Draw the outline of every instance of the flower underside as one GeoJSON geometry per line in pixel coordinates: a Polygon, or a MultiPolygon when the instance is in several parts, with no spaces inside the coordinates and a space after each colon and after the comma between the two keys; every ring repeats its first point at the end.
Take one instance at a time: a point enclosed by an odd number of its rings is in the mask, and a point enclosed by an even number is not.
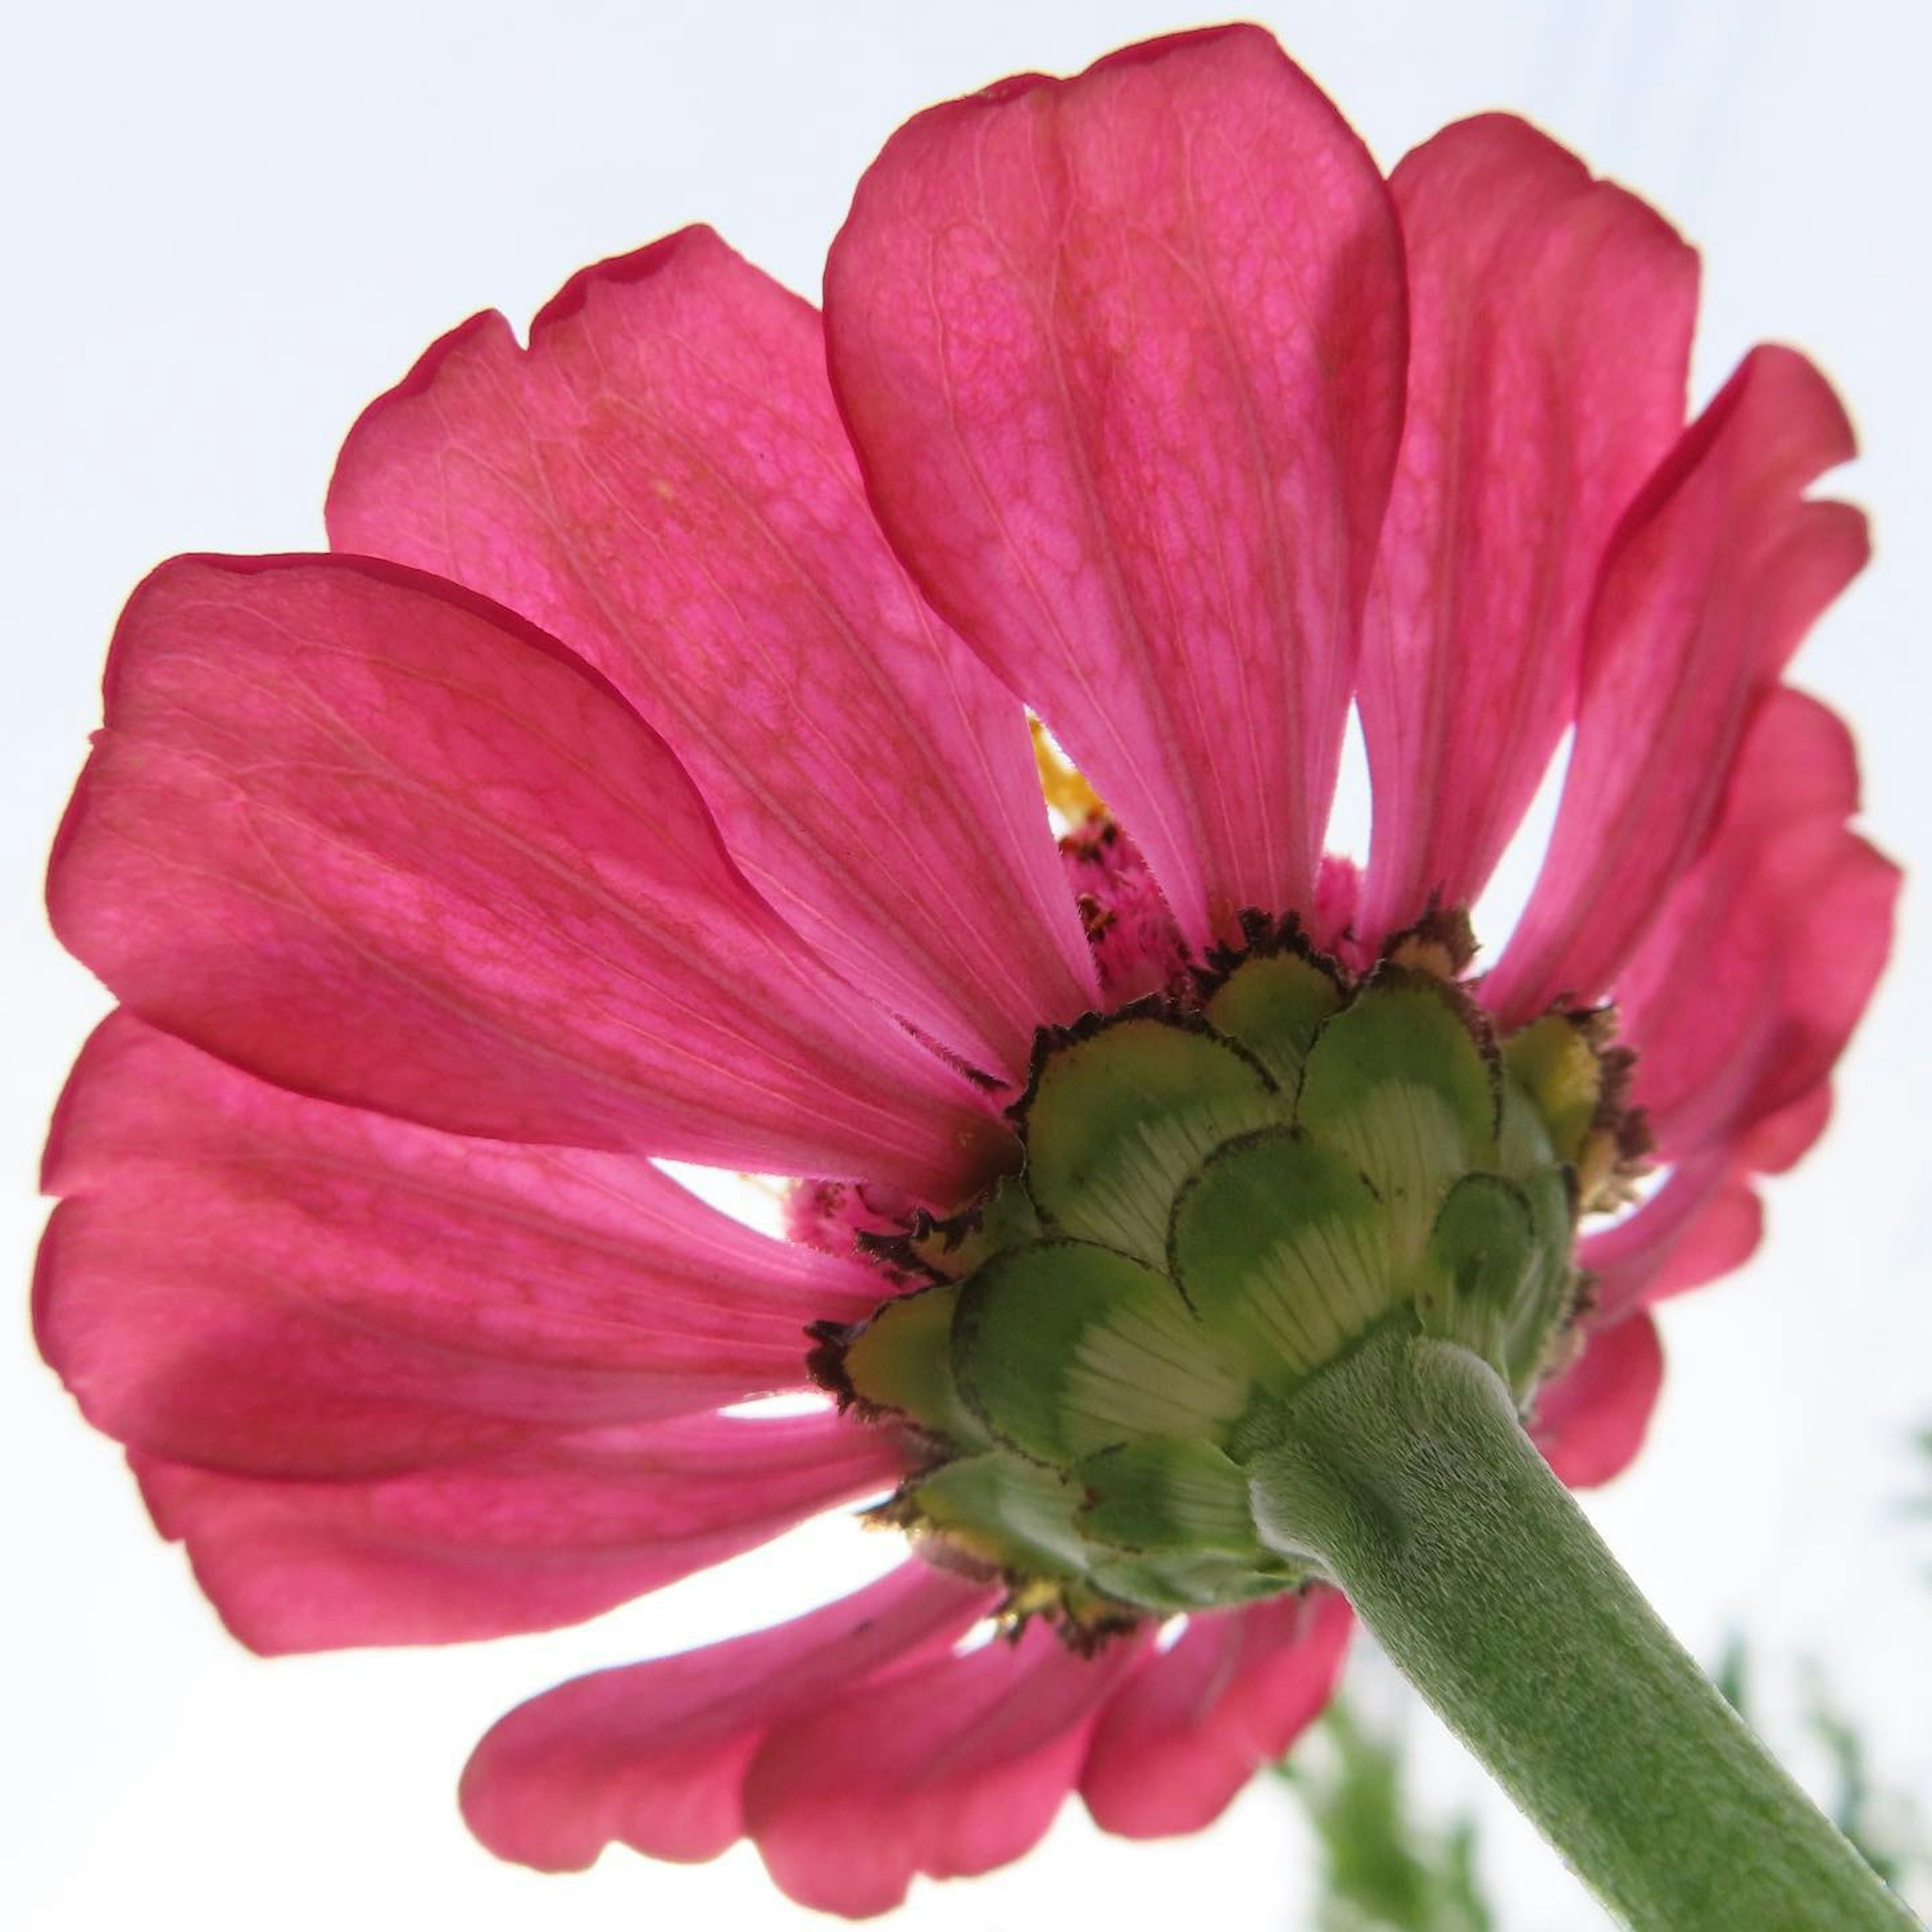
{"type": "Polygon", "coordinates": [[[1366,1338],[1390,1330],[1453,1340],[1492,1365],[1522,1406],[1563,1361],[1586,1285],[1572,1258],[1580,1216],[1619,1205],[1643,1146],[1641,1121],[1623,1105],[1631,1056],[1614,1045],[1610,1011],[1554,1012],[1499,1040],[1459,980],[1474,951],[1465,915],[1436,915],[1390,943],[1372,969],[1357,976],[1306,942],[1298,922],[1246,915],[1242,946],[1220,950],[1188,985],[1038,1036],[1028,1088],[1013,1109],[1024,1166],[949,1219],[915,1215],[897,1234],[860,1235],[860,1244],[903,1288],[859,1324],[818,1324],[813,1374],[861,1416],[904,1430],[919,1451],[914,1472],[873,1516],[904,1530],[931,1560],[1004,1582],[1010,1622],[1044,1615],[1081,1648],[1145,1617],[1262,1600],[1318,1579],[1316,1561],[1256,1527],[1246,1466],[1294,1432],[1297,1394],[1366,1338]]]}

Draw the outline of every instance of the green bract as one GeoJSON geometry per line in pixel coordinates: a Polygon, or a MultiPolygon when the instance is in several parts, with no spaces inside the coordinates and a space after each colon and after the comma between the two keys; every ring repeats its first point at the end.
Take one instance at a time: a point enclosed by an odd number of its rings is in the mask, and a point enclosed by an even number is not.
{"type": "Polygon", "coordinates": [[[1437,946],[1399,950],[1359,982],[1289,935],[1268,935],[1222,966],[1197,1003],[1153,999],[1040,1039],[1028,1091],[1013,1111],[1025,1149],[1024,1169],[950,1222],[922,1221],[882,1250],[932,1285],[886,1303],[866,1324],[821,1331],[819,1372],[844,1398],[907,1427],[925,1450],[922,1468],[880,1513],[959,1562],[1006,1580],[1010,1611],[1054,1614],[1077,1636],[1136,1617],[1254,1599],[1311,1580],[1316,1564],[1265,1546],[1254,1528],[1247,1466],[1292,1432],[1293,1398],[1372,1335],[1391,1332],[1450,1340],[1490,1364],[1527,1405],[1575,1308],[1580,1280],[1570,1260],[1579,1205],[1618,1168],[1621,1066],[1601,1016],[1551,1016],[1498,1044],[1437,946]]]}

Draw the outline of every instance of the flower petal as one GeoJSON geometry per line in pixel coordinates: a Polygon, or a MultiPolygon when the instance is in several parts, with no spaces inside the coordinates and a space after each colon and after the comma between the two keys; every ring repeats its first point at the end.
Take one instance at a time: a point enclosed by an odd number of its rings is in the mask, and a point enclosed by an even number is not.
{"type": "Polygon", "coordinates": [[[1573,712],[1586,606],[1612,525],[1680,430],[1697,287],[1696,256],[1657,214],[1520,120],[1492,113],[1449,126],[1406,158],[1390,179],[1407,244],[1412,343],[1402,449],[1369,606],[1358,694],[1376,802],[1364,936],[1372,944],[1419,919],[1433,897],[1447,906],[1473,903],[1526,809],[1573,712]]]}
{"type": "Polygon", "coordinates": [[[1640,1310],[1611,1325],[1592,1329],[1580,1360],[1539,1393],[1531,1434],[1555,1472],[1572,1487],[1592,1487],[1608,1482],[1630,1464],[1642,1445],[1661,1387],[1664,1364],[1660,1339],[1652,1318],[1640,1310]]]}
{"type": "Polygon", "coordinates": [[[1701,857],[1680,880],[1619,979],[1620,1031],[1639,1051],[1633,1092],[1673,1172],[1657,1193],[1619,1224],[1585,1240],[1580,1258],[1597,1277],[1600,1320],[1702,1284],[1743,1264],[1759,1243],[1764,1216],[1751,1177],[1790,1166],[1821,1133],[1831,1108],[1828,1074],[1869,998],[1889,949],[1898,872],[1845,826],[1859,805],[1856,756],[1844,724],[1816,700],[1780,686],[1765,699],[1740,754],[1721,821],[1701,857]]]}
{"type": "Polygon", "coordinates": [[[1185,933],[1198,946],[1244,905],[1283,911],[1310,902],[1351,690],[1359,617],[1400,424],[1404,309],[1399,237],[1384,184],[1360,141],[1264,32],[1236,28],[1178,36],[1118,52],[1068,82],[1028,76],[920,116],[896,135],[865,178],[826,266],[826,328],[832,379],[886,530],[941,611],[1040,712],[1146,855],[1185,933]]]}
{"type": "Polygon", "coordinates": [[[1785,1172],[1810,1150],[1831,1121],[1834,1094],[1829,1080],[1820,1080],[1798,1098],[1762,1118],[1744,1137],[1739,1149],[1742,1157],[1753,1172],[1766,1174],[1785,1172]]]}
{"type": "Polygon", "coordinates": [[[1706,1283],[1743,1265],[1756,1249],[1763,1232],[1762,1203],[1727,1148],[1704,1152],[1676,1168],[1662,1187],[1640,1208],[1607,1230],[1586,1237],[1580,1245],[1578,1260],[1595,1280],[1592,1324],[1613,1324],[1636,1308],[1706,1283]]]}
{"type": "Polygon", "coordinates": [[[700,802],[670,753],[602,680],[546,638],[478,598],[390,564],[328,558],[176,560],[146,580],[123,614],[107,678],[107,723],[56,843],[50,906],[63,940],[149,1022],[282,1083],[468,1133],[618,1148],[763,1169],[871,1176],[944,1202],[968,1194],[1010,1145],[980,1096],[815,961],[730,866],[700,802]]]}
{"type": "Polygon", "coordinates": [[[776,1726],[758,1752],[744,1784],[746,1826],[779,1888],[801,1904],[854,1918],[879,1914],[902,1903],[915,1874],[941,1878],[981,1874],[1018,1858],[1038,1841],[1076,1781],[1097,1711],[1138,1659],[1138,1642],[1116,1638],[1094,1657],[1076,1656],[1050,1630],[1034,1624],[1016,1642],[920,1660],[776,1726]]]}
{"type": "Polygon", "coordinates": [[[1644,1107],[1661,1151],[1673,1159],[1730,1142],[1824,1082],[1870,998],[1890,948],[1898,869],[1845,826],[1858,804],[1856,761],[1844,726],[1816,700],[1781,686],[1768,696],[1740,755],[1724,817],[1703,855],[1678,884],[1618,980],[1621,1030],[1640,1052],[1633,1097],[1644,1107]]]}
{"type": "Polygon", "coordinates": [[[1522,920],[1484,987],[1485,1001],[1506,1025],[1520,1022],[1562,994],[1591,999],[1614,984],[1672,885],[1696,857],[1723,808],[1741,743],[1765,694],[1812,623],[1862,566],[1869,550],[1863,516],[1844,505],[1803,498],[1810,482],[1855,453],[1852,432],[1839,403],[1816,370],[1796,352],[1774,346],[1754,350],[1648,484],[1613,540],[1592,609],[1576,738],[1549,851],[1522,920]]]}
{"type": "Polygon", "coordinates": [[[578,275],[536,319],[526,354],[500,315],[482,315],[439,344],[399,388],[370,406],[349,438],[330,494],[329,526],[337,548],[392,557],[466,582],[544,626],[604,673],[670,743],[716,817],[724,843],[764,896],[835,968],[978,1066],[1023,1077],[1036,1026],[1071,1020],[1094,1003],[1089,953],[1058,871],[1022,709],[921,602],[878,531],[831,400],[817,315],[704,230],[694,230],[578,275]]]}
{"type": "Polygon", "coordinates": [[[1352,1618],[1339,1592],[1319,1589],[1230,1612],[1193,1617],[1172,1648],[1151,1656],[1108,1703],[1096,1730],[1079,1787],[1090,1811],[1102,1828],[1130,1838],[1144,1838],[1191,1832],[1213,1822],[1261,1766],[1277,1760],[1328,1702],[1343,1660],[1352,1618]]]}
{"type": "Polygon", "coordinates": [[[912,1561],[866,1589],[799,1619],[693,1652],[598,1672],[558,1686],[501,1718],[478,1746],[464,1773],[460,1798],[470,1828],[497,1856],[549,1871],[584,1868],[614,1841],[660,1858],[695,1862],[718,1856],[746,1831],[742,1787],[747,1768],[771,1728],[844,1696],[858,1696],[866,1678],[900,1660],[944,1653],[995,1601],[996,1593],[912,1561]]]}
{"type": "Polygon", "coordinates": [[[805,1324],[869,1312],[880,1291],[871,1270],[754,1233],[635,1157],[470,1141],[274,1088],[121,1014],[104,1024],[83,1052],[62,1102],[46,1161],[46,1186],[67,1198],[50,1223],[38,1275],[35,1315],[41,1346],[97,1426],[148,1454],[252,1474],[335,1478],[376,1474],[429,1458],[466,1455],[532,1435],[687,1413],[804,1384],[805,1324]]]}
{"type": "Polygon", "coordinates": [[[136,1455],[134,1464],[158,1528],[187,1545],[198,1581],[236,1636],[259,1653],[273,1654],[364,1645],[445,1643],[554,1628],[586,1618],[766,1541],[819,1511],[891,1488],[904,1459],[889,1435],[828,1414],[752,1420],[705,1416],[534,1440],[466,1461],[357,1481],[294,1481],[239,1476],[136,1455]]]}

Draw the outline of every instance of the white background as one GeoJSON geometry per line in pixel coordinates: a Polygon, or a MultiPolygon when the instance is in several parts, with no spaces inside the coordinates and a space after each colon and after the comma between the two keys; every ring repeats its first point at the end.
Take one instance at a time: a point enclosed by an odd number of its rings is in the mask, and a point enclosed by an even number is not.
{"type": "MultiPolygon", "coordinates": [[[[40,1216],[30,1180],[45,1110],[102,998],[44,934],[37,875],[96,710],[99,656],[125,590],[166,552],[319,547],[320,494],[340,433],[432,337],[475,308],[500,304],[520,324],[573,268],[700,218],[807,292],[862,165],[906,113],[1018,68],[1060,70],[1191,17],[1146,4],[124,4],[30,10],[8,28],[0,122],[8,301],[0,323],[7,685],[0,722],[9,1052],[0,1210],[21,1304],[0,1358],[6,1491],[1,1872],[9,1923],[37,1928],[617,1927],[797,1922],[745,1852],[693,1870],[613,1855],[586,1877],[546,1880],[493,1863],[463,1833],[451,1792],[468,1744],[501,1708],[564,1673],[768,1621],[883,1563],[884,1547],[836,1522],[578,1632],[457,1651],[256,1663],[229,1642],[145,1520],[112,1447],[85,1430],[26,1340],[25,1280],[40,1216]]],[[[1754,337],[1779,335],[1814,352],[1848,396],[1868,452],[1849,488],[1876,513],[1880,560],[1807,649],[1797,675],[1857,722],[1876,836],[1908,862],[1928,856],[1925,616],[1932,608],[1924,76],[1932,64],[1932,10],[1918,5],[1325,4],[1261,10],[1388,162],[1444,120],[1492,105],[1522,110],[1666,209],[1708,252],[1700,400],[1754,337]]],[[[1742,1624],[1780,1683],[1801,1654],[1820,1654],[1895,1781],[1932,1795],[1932,1533],[1902,1510],[1932,1484],[1908,1437],[1932,1418],[1922,923],[1911,898],[1893,974],[1842,1077],[1839,1125],[1801,1172],[1774,1190],[1773,1240],[1744,1275],[1666,1310],[1670,1382],[1645,1460],[1594,1508],[1609,1538],[1688,1642],[1706,1657],[1742,1624]]],[[[1102,1840],[1072,1814],[1017,1872],[916,1893],[913,1923],[993,1929],[1098,1910],[1123,1929],[1201,1918],[1276,1929],[1300,1924],[1307,1848],[1286,1798],[1262,1787],[1208,1839],[1144,1849],[1102,1840]]],[[[1424,1725],[1430,1802],[1480,1804],[1511,1928],[1595,1923],[1556,1864],[1424,1725]]]]}

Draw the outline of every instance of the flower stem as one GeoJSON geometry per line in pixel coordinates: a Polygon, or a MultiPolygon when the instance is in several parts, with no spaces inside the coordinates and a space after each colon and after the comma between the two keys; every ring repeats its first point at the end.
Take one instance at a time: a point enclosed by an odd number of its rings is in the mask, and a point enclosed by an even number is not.
{"type": "Polygon", "coordinates": [[[1484,1363],[1453,1343],[1384,1332],[1315,1378],[1293,1402],[1291,1437],[1249,1462],[1257,1520],[1276,1546],[1318,1558],[1390,1655],[1612,1912],[1640,1932],[1897,1932],[1916,1922],[1779,1766],[1662,1624],[1529,1442],[1500,1378],[1484,1363]]]}

